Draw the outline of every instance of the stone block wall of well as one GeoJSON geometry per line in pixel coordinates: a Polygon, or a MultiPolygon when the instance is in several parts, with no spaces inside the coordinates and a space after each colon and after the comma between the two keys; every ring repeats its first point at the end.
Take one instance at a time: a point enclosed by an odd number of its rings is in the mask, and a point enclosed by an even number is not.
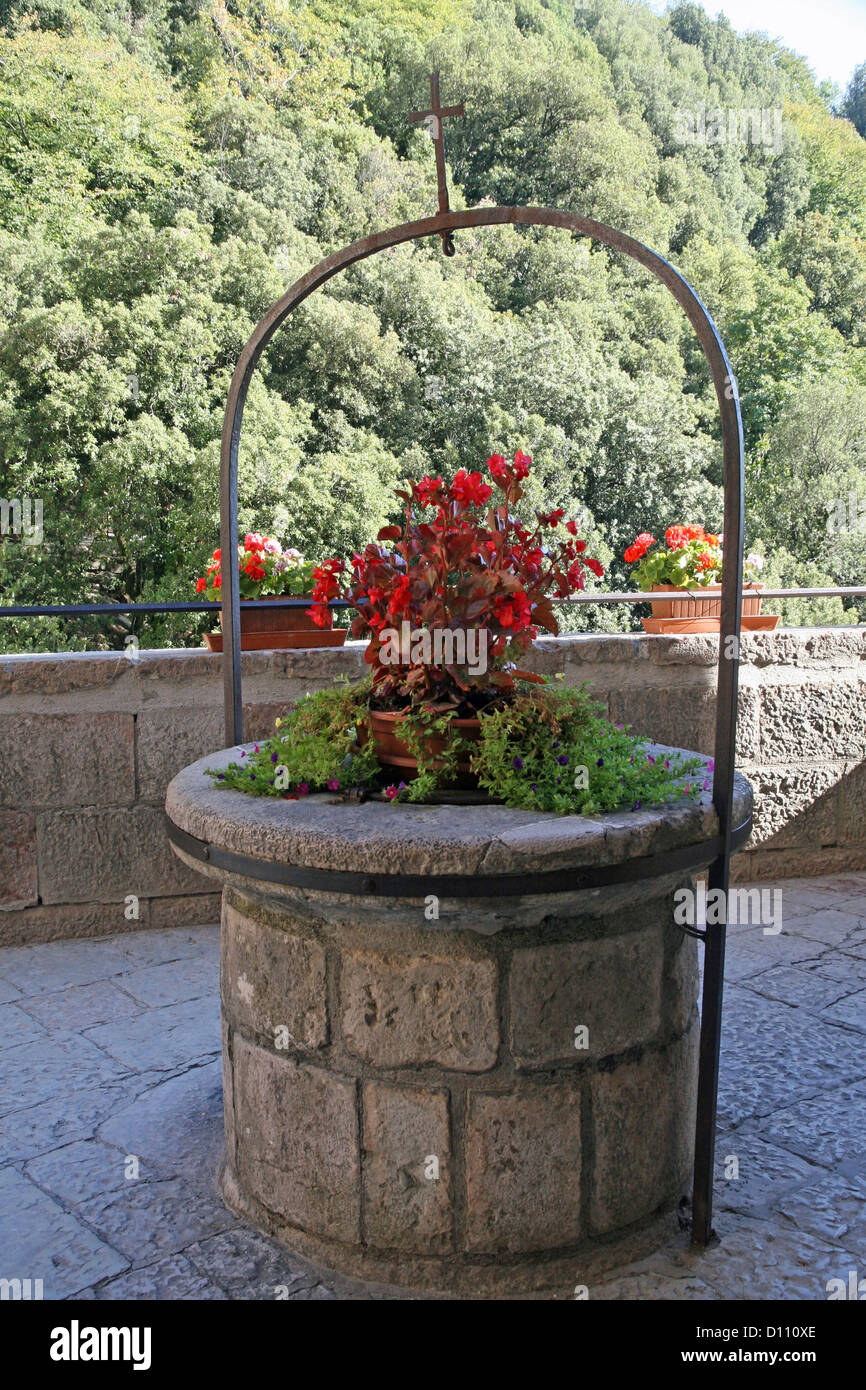
{"type": "MultiPolygon", "coordinates": [[[[422,904],[387,903],[379,914],[342,913],[337,925],[317,913],[314,893],[295,909],[228,887],[224,891],[221,977],[227,1170],[223,1186],[232,1205],[294,1248],[346,1273],[466,1291],[504,1287],[512,1276],[490,1263],[563,1260],[571,1276],[592,1250],[674,1206],[691,1172],[698,1026],[697,945],[671,921],[675,877],[646,884],[640,914],[623,914],[605,898],[552,915],[541,905],[538,924],[484,935],[467,929],[440,931],[425,921],[422,904]]],[[[461,899],[469,923],[475,903],[461,899]]]]}
{"type": "MultiPolygon", "coordinates": [[[[166,785],[180,768],[224,744],[221,657],[197,649],[122,654],[86,653],[0,657],[0,943],[18,943],[217,920],[219,905],[211,884],[177,860],[168,846],[162,810],[166,785]]],[[[825,874],[866,867],[866,627],[782,630],[744,637],[741,660],[738,738],[739,766],[755,788],[755,831],[751,844],[735,861],[735,877],[742,881],[825,874]]],[[[614,718],[659,741],[713,753],[717,638],[599,635],[540,639],[532,664],[543,672],[563,671],[569,684],[587,681],[614,718]]],[[[245,653],[243,660],[246,737],[265,738],[284,705],[345,675],[353,680],[364,674],[363,643],[339,649],[245,653]]]]}

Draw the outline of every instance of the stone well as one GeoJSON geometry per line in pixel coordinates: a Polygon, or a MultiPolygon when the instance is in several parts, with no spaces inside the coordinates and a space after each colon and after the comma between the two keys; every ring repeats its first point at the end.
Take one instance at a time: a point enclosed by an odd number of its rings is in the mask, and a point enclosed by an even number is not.
{"type": "MultiPolygon", "coordinates": [[[[178,855],[222,885],[222,1000],[226,1152],[222,1189],[229,1205],[300,1253],[337,1271],[390,1283],[476,1296],[559,1289],[564,1297],[623,1256],[647,1249],[669,1232],[691,1172],[698,1032],[697,944],[673,922],[673,893],[712,859],[717,820],[709,800],[588,820],[485,806],[346,804],[324,795],[293,802],[248,796],[213,786],[203,769],[227,764],[238,752],[230,749],[188,766],[169,785],[166,807],[178,855]],[[576,876],[621,865],[622,883],[564,891],[527,891],[528,876],[566,870],[576,876]],[[359,892],[334,891],[311,874],[304,886],[278,881],[282,866],[368,875],[359,892]],[[415,876],[412,898],[376,891],[393,875],[415,876]],[[696,845],[688,871],[663,856],[696,845]],[[435,892],[441,876],[457,877],[464,895],[435,892]],[[492,879],[505,884],[505,896],[488,896],[492,879]]],[[[738,776],[734,825],[749,821],[752,792],[738,776]]]]}

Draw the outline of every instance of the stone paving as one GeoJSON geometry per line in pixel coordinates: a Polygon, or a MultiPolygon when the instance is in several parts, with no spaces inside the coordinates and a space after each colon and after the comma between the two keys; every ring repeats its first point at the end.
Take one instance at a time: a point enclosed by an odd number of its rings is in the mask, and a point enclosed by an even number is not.
{"type": "MultiPolygon", "coordinates": [[[[0,950],[0,1278],[41,1278],[46,1299],[324,1299],[413,1297],[405,1291],[363,1285],[319,1271],[245,1225],[224,1207],[214,1186],[222,1139],[218,981],[219,929],[166,929],[0,950]]],[[[774,936],[755,925],[729,930],[725,1027],[720,1094],[716,1226],[722,1241],[704,1253],[691,1249],[685,1234],[649,1258],[622,1268],[588,1290],[590,1299],[826,1299],[828,1281],[866,1273],[866,872],[760,886],[782,890],[783,930],[774,936]]]]}

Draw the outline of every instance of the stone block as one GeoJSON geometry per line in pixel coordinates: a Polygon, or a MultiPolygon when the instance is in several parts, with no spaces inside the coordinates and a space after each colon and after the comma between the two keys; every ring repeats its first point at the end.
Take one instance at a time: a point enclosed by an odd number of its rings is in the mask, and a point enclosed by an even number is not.
{"type": "Polygon", "coordinates": [[[209,880],[183,865],[170,848],[162,811],[156,807],[139,805],[131,808],[106,808],[44,813],[39,817],[38,838],[41,898],[47,904],[122,900],[132,893],[140,898],[213,891],[209,880]]]}
{"type": "Polygon", "coordinates": [[[576,1243],[582,1236],[581,1204],[582,1152],[580,1087],[576,1080],[524,1087],[509,1094],[470,1094],[466,1124],[466,1250],[480,1253],[514,1253],[547,1250],[576,1243]]]}
{"type": "Polygon", "coordinates": [[[594,940],[538,946],[514,951],[510,972],[510,1045],[516,1064],[527,1067],[579,1062],[621,1052],[652,1037],[661,1026],[663,950],[661,929],[653,927],[599,941],[594,940]]]}
{"type": "Polygon", "coordinates": [[[448,1094],[444,1091],[427,1091],[370,1082],[364,1088],[364,1224],[367,1241],[378,1247],[418,1253],[441,1253],[450,1248],[452,1223],[451,1210],[451,1171],[448,1094]]]}
{"type": "Polygon", "coordinates": [[[595,1158],[590,1195],[590,1217],[593,1234],[600,1235],[649,1215],[686,1179],[691,1165],[696,1090],[698,1030],[696,1026],[677,1044],[663,1053],[648,1051],[641,1059],[595,1075],[591,1080],[591,1108],[595,1158]]]}
{"type": "Polygon", "coordinates": [[[150,904],[143,898],[139,904],[139,919],[125,918],[126,905],[121,901],[110,903],[71,903],[29,907],[0,914],[0,946],[29,945],[61,940],[106,936],[124,932],[138,932],[150,926],[150,904]]]}
{"type": "Polygon", "coordinates": [[[133,718],[130,714],[86,711],[79,714],[0,715],[0,805],[43,807],[127,805],[135,801],[135,783],[133,718]]]}
{"type": "Polygon", "coordinates": [[[311,938],[294,934],[266,920],[253,920],[226,899],[222,914],[222,957],[221,980],[223,1008],[235,1026],[267,1036],[273,1044],[277,1027],[287,1029],[290,1049],[310,1050],[324,1046],[328,1040],[325,951],[311,938]]]}
{"type": "Polygon", "coordinates": [[[806,848],[813,849],[836,844],[838,839],[839,786],[842,776],[842,764],[828,763],[817,767],[797,765],[751,767],[746,774],[754,789],[754,828],[751,843],[770,849],[806,848]]]}
{"type": "Polygon", "coordinates": [[[238,1177],[245,1188],[270,1211],[303,1230],[346,1243],[359,1240],[360,1198],[360,1162],[355,1082],[255,1047],[234,1035],[233,1082],[236,1127],[239,1138],[238,1177]]]}
{"type": "Polygon", "coordinates": [[[10,811],[0,811],[0,911],[16,910],[38,903],[36,836],[36,821],[31,815],[10,811]]]}
{"type": "Polygon", "coordinates": [[[692,1022],[699,995],[700,981],[698,951],[698,942],[672,923],[668,930],[667,952],[665,965],[663,1022],[665,1029],[676,1035],[684,1033],[692,1022]]]}
{"type": "Polygon", "coordinates": [[[221,894],[204,892],[198,894],[173,896],[153,899],[150,903],[150,925],[157,928],[170,928],[186,926],[197,926],[219,922],[221,909],[221,894]]]}
{"type": "Polygon", "coordinates": [[[861,760],[846,766],[839,788],[839,843],[844,844],[866,844],[866,761],[861,760]]]}
{"type": "Polygon", "coordinates": [[[141,800],[162,804],[169,781],[184,767],[211,751],[217,751],[225,746],[224,713],[221,706],[191,706],[186,707],[143,710],[137,716],[136,725],[139,796],[141,800]]]}
{"type": "Polygon", "coordinates": [[[353,950],[345,953],[341,973],[342,1032],[347,1051],[377,1066],[390,1067],[433,1064],[459,1071],[482,1072],[495,1065],[499,1041],[497,1015],[497,971],[494,961],[460,956],[395,954],[353,950]]]}
{"type": "Polygon", "coordinates": [[[760,762],[765,763],[851,759],[861,760],[866,754],[866,682],[837,679],[831,683],[805,682],[763,686],[760,691],[760,762]]]}
{"type": "MultiPolygon", "coordinates": [[[[636,733],[658,742],[711,755],[714,751],[716,695],[713,686],[671,684],[645,686],[638,683],[626,688],[612,690],[610,698],[610,716],[614,721],[631,725],[636,733]]],[[[738,758],[745,759],[756,756],[758,741],[758,704],[755,690],[743,686],[739,691],[737,737],[738,758]]]]}

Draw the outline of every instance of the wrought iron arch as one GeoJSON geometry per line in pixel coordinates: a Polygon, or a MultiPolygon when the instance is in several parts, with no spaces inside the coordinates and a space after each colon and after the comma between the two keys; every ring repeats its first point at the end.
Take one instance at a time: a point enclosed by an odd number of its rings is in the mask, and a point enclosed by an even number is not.
{"type": "MultiPolygon", "coordinates": [[[[251,377],[265,347],[292,311],[319,287],[351,265],[388,248],[438,234],[445,244],[455,230],[494,225],[552,226],[586,236],[635,258],[667,286],[693,326],[709,365],[719,405],[723,446],[725,563],[723,572],[714,756],[713,801],[719,820],[721,848],[709,871],[709,887],[728,893],[733,831],[732,818],[735,762],[744,518],[744,452],[741,413],[735,378],[723,343],[712,318],[694,290],[667,260],[625,233],[575,213],[541,207],[482,207],[443,213],[373,234],[336,252],[311,269],[262,317],[240,355],[229,389],[221,443],[221,545],[223,556],[235,556],[238,543],[238,453],[245,403],[251,377]]],[[[704,931],[705,961],[701,1031],[693,1197],[693,1240],[705,1246],[712,1234],[712,1187],[726,929],[721,923],[704,931]]],[[[240,640],[239,580],[237,564],[223,565],[222,616],[226,744],[239,743],[243,739],[240,640]]]]}

